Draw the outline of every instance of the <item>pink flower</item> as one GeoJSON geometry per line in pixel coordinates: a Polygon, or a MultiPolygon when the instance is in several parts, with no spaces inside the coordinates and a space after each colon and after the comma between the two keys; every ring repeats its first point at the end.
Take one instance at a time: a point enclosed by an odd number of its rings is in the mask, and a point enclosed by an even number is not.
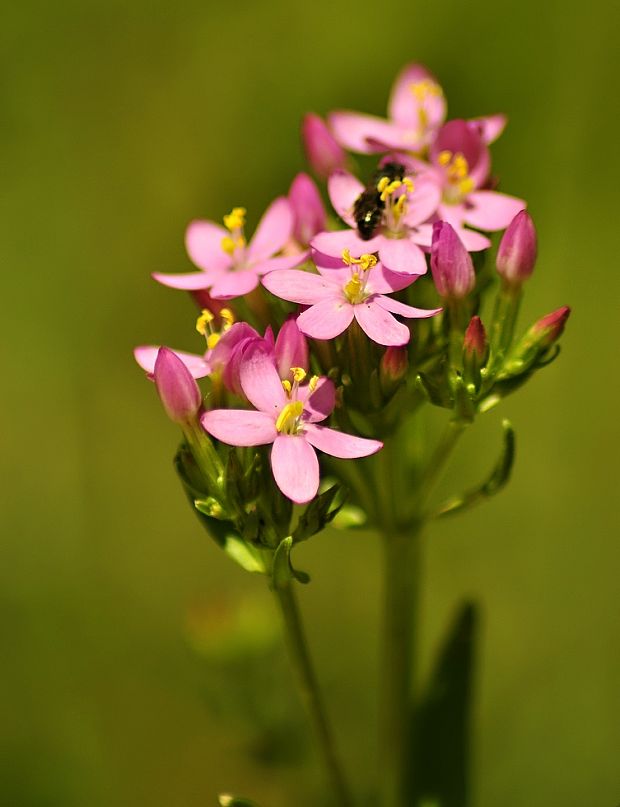
{"type": "Polygon", "coordinates": [[[174,422],[182,425],[194,421],[202,405],[202,396],[196,382],[182,360],[172,351],[165,347],[160,347],[154,366],[154,380],[158,393],[168,417],[174,422]]]}
{"type": "Polygon", "coordinates": [[[370,339],[385,346],[406,344],[410,338],[409,328],[395,319],[394,314],[410,318],[432,317],[442,309],[427,310],[415,308],[388,297],[386,293],[400,290],[411,284],[415,278],[391,273],[379,264],[374,256],[367,254],[358,259],[353,258],[345,251],[338,268],[318,267],[319,275],[297,270],[278,270],[263,278],[263,285],[275,295],[291,302],[309,306],[297,319],[299,330],[309,336],[318,339],[331,339],[344,332],[355,318],[370,339]]]}
{"type": "Polygon", "coordinates": [[[243,391],[255,410],[213,410],[204,413],[201,419],[204,429],[220,441],[237,446],[255,446],[273,444],[271,452],[271,465],[275,480],[282,493],[296,503],[306,503],[316,495],[319,485],[319,465],[315,449],[343,459],[367,456],[382,448],[381,442],[345,434],[318,424],[329,416],[335,406],[335,393],[333,384],[329,379],[313,377],[308,384],[300,386],[306,374],[293,367],[294,384],[284,386],[270,358],[260,349],[249,354],[241,365],[240,375],[243,391]]]}
{"type": "MultiPolygon", "coordinates": [[[[425,67],[415,64],[409,64],[403,68],[397,77],[392,88],[388,105],[388,119],[349,111],[335,111],[328,118],[328,123],[337,141],[343,146],[355,152],[366,153],[384,153],[392,150],[417,153],[423,151],[429,144],[445,119],[447,107],[443,91],[435,78],[425,67]]],[[[494,115],[475,119],[473,122],[486,143],[491,143],[501,134],[506,122],[504,115],[494,115]]]]}
{"type": "Polygon", "coordinates": [[[307,253],[274,257],[287,243],[292,235],[294,219],[290,204],[286,197],[278,197],[269,207],[261,219],[251,240],[247,243],[244,232],[246,210],[242,208],[236,208],[224,218],[226,229],[211,221],[198,220],[191,223],[186,231],[186,248],[191,259],[202,271],[182,274],[170,274],[154,273],[153,277],[159,282],[172,288],[190,290],[209,289],[210,295],[217,299],[228,299],[244,295],[252,291],[258,285],[260,276],[277,268],[290,268],[303,262],[307,258],[307,253]]]}
{"type": "Polygon", "coordinates": [[[537,238],[535,226],[528,212],[522,209],[514,218],[509,225],[501,240],[496,258],[496,264],[498,272],[508,283],[518,286],[528,279],[533,272],[537,256],[537,238]]]}
{"type": "Polygon", "coordinates": [[[418,177],[405,176],[402,181],[380,181],[377,187],[385,206],[378,224],[377,234],[368,240],[363,239],[357,229],[354,214],[354,204],[365,189],[362,183],[347,171],[338,171],[330,176],[328,186],[329,195],[336,212],[353,229],[321,233],[312,240],[311,246],[318,252],[331,257],[339,257],[344,249],[348,249],[353,257],[359,257],[363,254],[378,252],[380,261],[387,270],[416,277],[426,273],[427,265],[422,247],[430,247],[432,236],[432,226],[426,222],[436,211],[440,201],[440,190],[436,182],[424,176],[418,177]]]}
{"type": "Polygon", "coordinates": [[[333,171],[346,165],[346,155],[342,148],[336,141],[323,120],[317,114],[306,114],[303,119],[301,129],[302,140],[307,160],[312,169],[317,176],[324,179],[333,171]]]}
{"type": "MultiPolygon", "coordinates": [[[[505,229],[517,213],[525,207],[525,201],[496,191],[483,189],[489,177],[491,163],[489,150],[485,141],[481,125],[475,121],[453,120],[442,126],[431,146],[429,154],[431,167],[425,175],[437,184],[441,197],[437,212],[437,217],[451,224],[469,251],[475,251],[488,248],[491,243],[485,236],[467,229],[465,225],[488,231],[505,229]]],[[[419,169],[426,165],[413,159],[412,164],[419,169]]]]}
{"type": "Polygon", "coordinates": [[[298,245],[306,248],[314,236],[325,229],[327,225],[327,214],[317,186],[307,173],[300,173],[294,178],[289,191],[288,198],[294,218],[293,237],[298,245]]]}

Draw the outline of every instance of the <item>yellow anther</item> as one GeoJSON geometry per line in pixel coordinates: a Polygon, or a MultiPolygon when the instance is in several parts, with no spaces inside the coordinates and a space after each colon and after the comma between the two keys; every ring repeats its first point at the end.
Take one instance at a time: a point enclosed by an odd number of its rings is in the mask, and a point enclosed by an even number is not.
{"type": "Polygon", "coordinates": [[[390,181],[389,181],[388,177],[384,176],[382,176],[377,185],[377,189],[380,193],[384,191],[387,187],[388,186],[390,181]]]}
{"type": "Polygon", "coordinates": [[[438,161],[440,165],[445,166],[449,164],[452,159],[453,155],[451,151],[447,150],[442,150],[438,156],[438,161]]]}
{"type": "Polygon", "coordinates": [[[235,322],[235,316],[231,309],[227,308],[222,308],[219,315],[222,320],[223,324],[223,330],[225,331],[229,329],[235,322]]]}
{"type": "Polygon", "coordinates": [[[211,311],[207,309],[203,309],[196,322],[196,329],[201,335],[205,336],[207,335],[208,327],[213,321],[215,317],[211,311]]]}
{"type": "Polygon", "coordinates": [[[213,349],[218,343],[220,339],[220,334],[214,332],[208,335],[206,339],[208,349],[213,349]]]}
{"type": "Polygon", "coordinates": [[[290,367],[290,371],[295,382],[300,383],[304,380],[307,374],[304,368],[298,367],[290,367]]]}
{"type": "Polygon", "coordinates": [[[224,236],[221,241],[221,247],[223,251],[229,255],[232,255],[236,249],[235,242],[230,236],[224,236]]]}
{"type": "Polygon", "coordinates": [[[351,257],[350,250],[348,249],[344,249],[342,253],[342,259],[345,264],[350,266],[352,264],[357,262],[356,260],[351,257]]]}
{"type": "Polygon", "coordinates": [[[454,156],[449,173],[457,179],[462,179],[466,177],[468,173],[468,163],[463,154],[458,153],[454,156]]]}
{"type": "Polygon", "coordinates": [[[410,86],[411,91],[419,102],[430,96],[440,96],[444,94],[440,86],[430,79],[424,79],[420,81],[412,83],[410,86]]]}
{"type": "Polygon", "coordinates": [[[291,382],[286,379],[281,382],[284,389],[288,396],[290,396],[292,388],[291,382]]]}
{"type": "Polygon", "coordinates": [[[319,378],[319,376],[315,375],[314,375],[310,378],[309,382],[309,386],[310,392],[314,392],[316,389],[318,384],[319,378]]]}
{"type": "Polygon", "coordinates": [[[233,232],[234,230],[242,228],[245,224],[246,209],[242,207],[235,207],[231,212],[223,217],[224,224],[229,231],[233,232]]]}
{"type": "Polygon", "coordinates": [[[407,208],[407,199],[406,195],[401,195],[394,204],[393,208],[393,212],[396,220],[399,220],[405,212],[407,208]]]}
{"type": "Polygon", "coordinates": [[[413,192],[414,190],[414,184],[412,180],[408,177],[404,177],[402,181],[403,186],[404,185],[408,192],[413,192]]]}
{"type": "Polygon", "coordinates": [[[276,428],[278,432],[282,432],[286,430],[289,434],[293,432],[297,420],[303,411],[303,401],[293,401],[286,404],[281,411],[276,421],[276,428]]]}
{"type": "Polygon", "coordinates": [[[377,262],[377,257],[372,254],[366,253],[361,255],[359,259],[354,261],[354,263],[358,264],[361,270],[365,272],[376,266],[377,262]]]}
{"type": "MultiPolygon", "coordinates": [[[[383,202],[387,201],[390,195],[394,193],[403,184],[401,180],[394,180],[388,184],[383,186],[380,197],[383,202]]],[[[381,184],[381,180],[377,187],[378,191],[381,184]]]]}
{"type": "Polygon", "coordinates": [[[474,181],[471,177],[467,177],[459,182],[458,187],[461,194],[465,196],[473,191],[474,187],[474,181]]]}

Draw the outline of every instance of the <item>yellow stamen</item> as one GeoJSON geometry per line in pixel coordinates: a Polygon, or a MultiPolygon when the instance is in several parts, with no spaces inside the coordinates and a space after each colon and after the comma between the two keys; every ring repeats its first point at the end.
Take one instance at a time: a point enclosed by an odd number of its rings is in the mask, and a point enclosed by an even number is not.
{"type": "Polygon", "coordinates": [[[288,396],[290,397],[291,392],[292,388],[291,382],[285,379],[281,382],[284,389],[288,396]]]}
{"type": "Polygon", "coordinates": [[[233,254],[235,250],[235,243],[233,239],[228,236],[224,236],[221,241],[221,247],[223,251],[229,255],[233,254]]]}
{"type": "Polygon", "coordinates": [[[458,186],[460,193],[464,196],[472,192],[474,188],[474,181],[471,177],[467,177],[459,182],[458,186]]]}
{"type": "Polygon", "coordinates": [[[295,382],[300,383],[305,379],[307,373],[303,368],[299,367],[291,367],[291,373],[295,382]]]}
{"type": "Polygon", "coordinates": [[[468,173],[468,163],[463,154],[458,153],[454,156],[449,173],[453,175],[457,179],[462,179],[466,177],[468,173]]]}
{"type": "Polygon", "coordinates": [[[443,150],[438,156],[438,161],[440,165],[445,166],[449,164],[452,158],[452,152],[448,150],[443,150]]]}
{"type": "Polygon", "coordinates": [[[406,195],[403,195],[394,203],[393,208],[394,215],[397,221],[402,217],[407,208],[407,199],[406,195]]]}
{"type": "Polygon", "coordinates": [[[377,185],[377,190],[381,193],[386,189],[389,184],[389,180],[387,176],[382,176],[377,185]]]}
{"type": "Polygon", "coordinates": [[[354,303],[359,301],[360,292],[362,287],[362,282],[358,273],[356,271],[345,285],[344,290],[345,294],[350,303],[354,303]]]}
{"type": "Polygon", "coordinates": [[[227,308],[223,308],[220,312],[220,317],[223,323],[223,330],[226,331],[235,323],[235,316],[231,309],[227,308]]]}
{"type": "Polygon", "coordinates": [[[292,430],[294,427],[297,420],[303,411],[303,401],[292,401],[284,406],[279,415],[276,421],[276,430],[281,433],[285,430],[292,430]]]}
{"type": "Polygon", "coordinates": [[[220,334],[214,332],[209,334],[206,338],[207,344],[208,349],[213,349],[218,343],[220,339],[220,334]]]}
{"type": "Polygon", "coordinates": [[[390,182],[387,185],[382,182],[385,177],[378,183],[377,190],[380,190],[380,199],[384,202],[399,188],[403,185],[402,181],[397,179],[390,182]],[[383,186],[381,190],[379,186],[383,186]]]}
{"type": "Polygon", "coordinates": [[[319,378],[317,375],[314,375],[310,378],[309,385],[310,392],[314,392],[318,384],[319,378]]]}
{"type": "Polygon", "coordinates": [[[443,92],[440,86],[430,79],[424,79],[418,82],[415,82],[410,85],[410,89],[418,101],[423,101],[430,96],[442,96],[443,92]]]}
{"type": "Polygon", "coordinates": [[[196,322],[196,329],[202,336],[207,336],[208,326],[212,323],[215,318],[213,313],[207,309],[203,309],[196,322]]]}
{"type": "Polygon", "coordinates": [[[378,262],[375,255],[368,253],[363,254],[358,258],[352,258],[349,248],[342,251],[342,259],[345,264],[350,266],[353,265],[359,265],[361,270],[365,272],[374,267],[378,262]]]}
{"type": "Polygon", "coordinates": [[[225,227],[231,232],[237,229],[244,227],[245,223],[246,209],[242,207],[235,207],[231,212],[223,217],[225,227]]]}

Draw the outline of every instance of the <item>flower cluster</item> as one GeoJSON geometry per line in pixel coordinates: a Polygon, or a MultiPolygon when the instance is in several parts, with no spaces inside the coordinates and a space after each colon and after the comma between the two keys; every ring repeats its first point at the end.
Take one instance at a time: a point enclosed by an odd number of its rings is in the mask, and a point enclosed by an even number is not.
{"type": "MultiPolygon", "coordinates": [[[[309,174],[299,173],[286,195],[278,196],[268,207],[250,238],[246,233],[246,208],[236,207],[219,222],[194,220],[186,231],[186,250],[197,271],[180,274],[153,274],[166,287],[190,291],[202,308],[195,327],[206,343],[198,354],[149,345],[135,349],[136,360],[154,382],[168,416],[182,427],[185,440],[176,463],[191,500],[212,530],[216,521],[253,553],[253,564],[264,549],[274,550],[286,536],[309,537],[343,509],[345,487],[350,501],[371,523],[382,518],[373,490],[381,466],[370,457],[353,473],[346,462],[376,454],[387,440],[397,445],[406,436],[407,424],[425,402],[450,410],[452,421],[464,425],[499,402],[553,357],[569,310],[565,307],[542,319],[519,340],[514,339],[519,301],[536,259],[536,232],[524,201],[497,190],[491,171],[490,146],[507,123],[503,115],[446,120],[447,106],[442,88],[426,68],[409,64],[398,74],[389,98],[387,118],[339,110],[325,118],[307,114],[302,123],[302,136],[310,168],[324,181],[331,205],[343,226],[332,230],[321,192],[309,174]],[[495,261],[498,282],[490,314],[484,305],[494,286],[488,264],[490,233],[505,230],[495,261]],[[304,516],[295,515],[290,502],[309,505],[304,516]]],[[[403,478],[415,477],[416,466],[405,467],[414,452],[402,451],[403,478]]]]}

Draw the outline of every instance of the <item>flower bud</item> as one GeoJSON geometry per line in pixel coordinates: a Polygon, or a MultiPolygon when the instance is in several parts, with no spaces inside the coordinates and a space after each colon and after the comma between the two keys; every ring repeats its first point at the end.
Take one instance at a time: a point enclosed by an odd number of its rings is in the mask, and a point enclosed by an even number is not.
{"type": "Polygon", "coordinates": [[[487,360],[489,351],[489,347],[487,339],[486,331],[480,317],[474,316],[471,320],[465,332],[463,343],[463,374],[466,384],[472,384],[476,390],[479,388],[481,379],[480,372],[487,360]]]}
{"type": "Polygon", "coordinates": [[[549,347],[559,339],[563,332],[571,310],[569,306],[564,306],[539,319],[531,328],[529,332],[533,340],[535,339],[539,347],[544,349],[549,347]]]}
{"type": "Polygon", "coordinates": [[[294,216],[294,227],[293,234],[296,241],[303,246],[307,246],[314,236],[326,229],[327,225],[327,215],[318,188],[308,174],[300,173],[294,178],[289,191],[288,197],[294,216]]]}
{"type": "Polygon", "coordinates": [[[462,299],[472,291],[475,285],[475,274],[471,258],[467,250],[451,225],[444,221],[434,222],[431,250],[431,269],[437,290],[443,298],[462,299]]]}
{"type": "Polygon", "coordinates": [[[154,368],[154,379],[158,393],[167,414],[171,420],[179,424],[185,424],[194,421],[202,404],[201,393],[193,377],[181,359],[171,350],[165,347],[161,347],[158,352],[154,368]]]}
{"type": "Polygon", "coordinates": [[[281,379],[288,379],[292,367],[300,367],[307,371],[309,367],[309,360],[308,347],[306,338],[299,329],[295,319],[289,318],[281,327],[276,340],[274,349],[276,366],[281,379]]]}
{"type": "Polygon", "coordinates": [[[302,140],[307,160],[315,174],[324,180],[335,170],[346,166],[346,155],[343,149],[335,140],[324,121],[318,116],[314,114],[306,114],[303,119],[301,129],[302,140]]]}
{"type": "Polygon", "coordinates": [[[380,379],[383,389],[388,388],[402,380],[407,372],[409,362],[408,357],[408,349],[404,346],[389,346],[385,351],[381,359],[380,366],[380,379]]]}
{"type": "Polygon", "coordinates": [[[508,284],[519,285],[529,278],[533,271],[537,255],[537,239],[535,227],[531,217],[526,210],[521,210],[513,219],[506,230],[501,240],[496,259],[497,271],[508,284]]]}

